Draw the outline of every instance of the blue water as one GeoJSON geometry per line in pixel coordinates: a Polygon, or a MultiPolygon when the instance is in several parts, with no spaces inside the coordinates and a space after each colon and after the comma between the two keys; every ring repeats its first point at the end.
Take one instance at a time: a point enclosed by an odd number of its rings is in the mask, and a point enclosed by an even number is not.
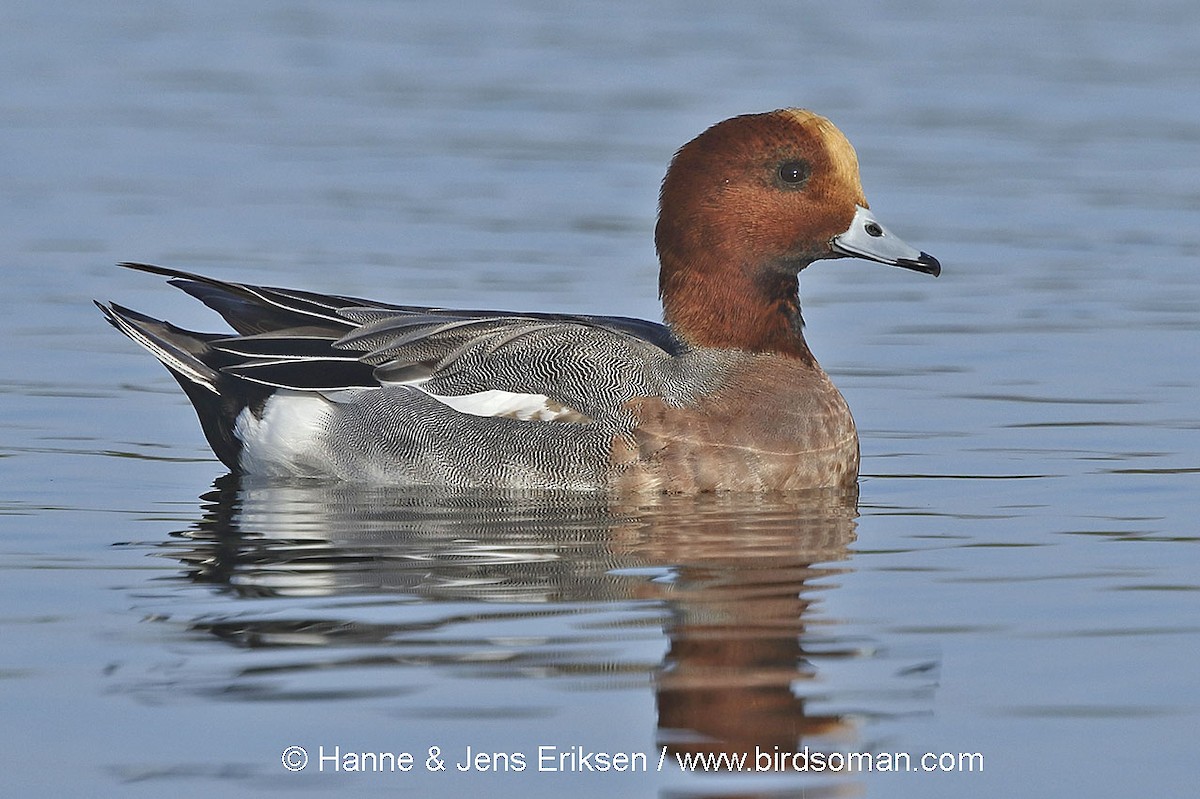
{"type": "Polygon", "coordinates": [[[0,795],[191,796],[334,791],[442,796],[964,796],[1184,796],[1194,791],[1200,637],[1200,322],[1200,126],[1194,2],[1015,2],[991,9],[947,2],[492,4],[7,2],[0,27],[0,337],[0,795]],[[939,280],[850,260],[817,264],[801,280],[809,342],[856,412],[865,456],[857,505],[816,498],[714,497],[633,504],[576,497],[489,496],[306,485],[236,485],[209,453],[187,403],[164,370],[105,325],[89,301],[108,298],[201,329],[220,322],[156,278],[114,270],[117,260],[146,260],[226,277],[414,303],[658,316],[652,229],[659,180],[676,147],[722,117],[790,105],[808,106],[832,118],[857,146],[871,206],[891,229],[945,264],[939,280]],[[705,774],[671,765],[678,754],[755,750],[983,755],[983,772],[705,774]],[[537,771],[538,746],[647,755],[647,773],[537,771]],[[413,771],[386,774],[320,770],[331,751],[412,753],[413,771]],[[511,770],[459,772],[454,765],[469,745],[511,770]],[[289,745],[309,750],[308,767],[290,773],[280,759],[289,745]],[[448,757],[444,773],[425,768],[431,746],[448,757]]]}

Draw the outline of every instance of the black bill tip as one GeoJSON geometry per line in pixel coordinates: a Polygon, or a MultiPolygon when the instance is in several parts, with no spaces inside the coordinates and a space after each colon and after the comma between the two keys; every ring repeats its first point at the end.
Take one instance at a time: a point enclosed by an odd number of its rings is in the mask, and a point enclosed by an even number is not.
{"type": "Polygon", "coordinates": [[[941,272],[941,266],[939,261],[934,257],[922,251],[917,259],[901,259],[896,262],[898,266],[938,277],[941,272]]]}

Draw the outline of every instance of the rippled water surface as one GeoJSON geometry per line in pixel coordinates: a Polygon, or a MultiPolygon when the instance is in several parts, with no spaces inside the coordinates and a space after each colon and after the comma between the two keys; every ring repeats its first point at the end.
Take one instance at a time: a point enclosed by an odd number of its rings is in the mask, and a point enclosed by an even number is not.
{"type": "Polygon", "coordinates": [[[41,3],[7,2],[0,31],[0,336],[0,795],[195,796],[334,791],[441,796],[1186,796],[1195,790],[1200,646],[1200,129],[1195,2],[1019,2],[983,9],[950,2],[493,4],[339,3],[41,3]],[[809,106],[833,118],[857,146],[871,207],[900,235],[943,260],[940,280],[851,260],[819,264],[802,276],[809,342],[855,409],[865,455],[859,496],[709,497],[641,502],[559,495],[470,495],[303,484],[237,484],[210,455],[185,399],[164,370],[105,325],[89,301],[107,298],[199,328],[219,322],[153,277],[114,270],[116,260],[149,260],[227,277],[406,302],[657,317],[653,222],[658,182],[674,149],[719,118],[788,105],[809,106]],[[677,765],[683,757],[844,753],[982,755],[983,771],[710,773],[677,765]],[[345,773],[318,759],[339,753],[413,753],[408,773],[345,773]],[[647,772],[586,772],[578,750],[645,757],[647,772]],[[455,768],[468,748],[486,757],[469,773],[455,768]],[[447,770],[426,768],[435,745],[447,770]]]}

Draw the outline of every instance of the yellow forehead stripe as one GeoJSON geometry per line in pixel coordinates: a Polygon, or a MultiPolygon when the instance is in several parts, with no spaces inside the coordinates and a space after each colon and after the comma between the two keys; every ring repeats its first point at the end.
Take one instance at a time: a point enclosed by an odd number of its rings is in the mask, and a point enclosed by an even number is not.
{"type": "MultiPolygon", "coordinates": [[[[846,136],[828,119],[809,110],[807,109],[781,109],[779,114],[812,133],[823,143],[830,158],[830,165],[833,172],[849,185],[856,188],[861,197],[862,193],[858,161],[856,152],[846,136]]],[[[864,199],[861,204],[866,204],[864,199]]]]}

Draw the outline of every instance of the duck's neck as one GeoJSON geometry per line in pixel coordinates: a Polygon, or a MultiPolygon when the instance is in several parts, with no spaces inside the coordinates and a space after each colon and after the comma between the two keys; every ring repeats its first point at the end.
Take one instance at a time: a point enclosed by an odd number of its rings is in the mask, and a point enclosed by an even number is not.
{"type": "Polygon", "coordinates": [[[680,338],[695,346],[776,354],[796,359],[815,367],[816,362],[803,337],[797,274],[781,268],[763,267],[730,268],[724,263],[684,262],[665,252],[661,257],[660,290],[666,321],[680,338]]]}

